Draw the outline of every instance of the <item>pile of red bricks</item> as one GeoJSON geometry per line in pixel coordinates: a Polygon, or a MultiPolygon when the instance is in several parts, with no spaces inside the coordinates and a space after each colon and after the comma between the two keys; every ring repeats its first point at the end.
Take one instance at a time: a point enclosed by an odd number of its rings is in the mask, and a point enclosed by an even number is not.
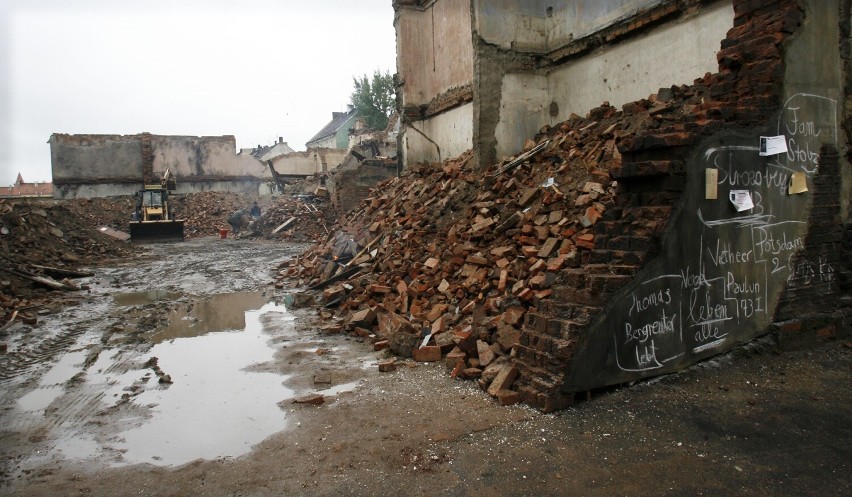
{"type": "Polygon", "coordinates": [[[518,401],[517,393],[509,389],[518,372],[509,359],[519,344],[525,315],[549,297],[562,274],[586,264],[596,244],[595,226],[605,222],[615,203],[617,185],[607,171],[621,162],[614,141],[633,124],[614,108],[606,105],[584,118],[577,116],[557,127],[543,129],[535,141],[528,141],[525,153],[479,172],[473,169],[469,153],[438,168],[422,168],[409,175],[381,183],[359,209],[344,220],[344,232],[280,267],[278,286],[322,286],[322,301],[339,304],[340,320],[336,328],[373,339],[377,348],[388,347],[397,355],[421,361],[445,360],[453,376],[476,379],[505,404],[518,401]],[[361,268],[355,276],[325,283],[355,268],[361,268]]]}
{"type": "Polygon", "coordinates": [[[172,207],[177,212],[177,218],[185,221],[184,230],[186,238],[195,238],[216,235],[220,229],[230,229],[227,221],[236,210],[243,209],[247,215],[254,199],[250,195],[225,192],[201,192],[178,195],[174,194],[170,196],[172,207]]]}
{"type": "Polygon", "coordinates": [[[255,232],[267,239],[300,242],[319,242],[328,236],[335,223],[335,217],[333,211],[325,198],[307,194],[292,196],[281,196],[273,200],[271,204],[264,208],[262,215],[253,227],[255,232]]]}
{"type": "MultiPolygon", "coordinates": [[[[589,325],[613,293],[629,282],[643,265],[659,252],[661,239],[674,206],[684,193],[686,160],[700,139],[734,126],[747,127],[767,123],[779,107],[784,63],[780,52],[785,39],[799,27],[804,15],[793,1],[781,0],[773,2],[735,2],[735,24],[719,53],[720,73],[706,75],[692,85],[674,86],[617,109],[605,103],[582,118],[576,115],[558,126],[543,129],[520,156],[479,172],[469,165],[469,155],[380,184],[362,207],[347,218],[342,230],[311,251],[280,266],[277,287],[306,285],[322,290],[325,306],[339,306],[338,323],[327,327],[328,331],[346,331],[371,339],[377,349],[387,347],[396,354],[424,361],[444,360],[455,377],[475,379],[503,403],[523,401],[549,412],[571,403],[575,394],[563,390],[564,377],[589,325]]],[[[379,365],[384,370],[394,367],[390,361],[379,365]]]]}

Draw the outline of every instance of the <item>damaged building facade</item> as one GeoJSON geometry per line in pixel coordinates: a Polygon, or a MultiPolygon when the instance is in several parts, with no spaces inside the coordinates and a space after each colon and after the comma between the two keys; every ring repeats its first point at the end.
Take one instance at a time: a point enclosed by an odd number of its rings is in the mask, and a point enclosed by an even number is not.
{"type": "MultiPolygon", "coordinates": [[[[524,150],[526,140],[578,115],[617,122],[595,137],[602,149],[582,152],[590,168],[603,161],[619,188],[618,201],[589,229],[580,265],[561,271],[547,300],[534,302],[525,318],[513,360],[519,376],[514,386],[525,402],[549,411],[569,405],[578,393],[671,372],[774,331],[782,345],[849,334],[852,313],[850,274],[852,171],[850,167],[850,6],[842,0],[702,1],[635,0],[530,2],[461,0],[395,1],[398,54],[398,91],[402,106],[401,151],[405,165],[438,161],[472,149],[474,162],[482,169],[524,150]],[[639,129],[627,129],[628,117],[641,123],[639,129]]],[[[586,129],[562,128],[582,137],[586,129]]]]}
{"type": "Polygon", "coordinates": [[[403,112],[402,147],[404,163],[439,161],[473,148],[479,165],[488,165],[522,150],[524,140],[545,125],[564,121],[573,113],[582,114],[606,101],[615,106],[642,98],[662,87],[688,83],[708,72],[716,72],[719,43],[733,24],[732,2],[641,0],[597,1],[593,0],[558,1],[402,0],[395,1],[399,91],[403,112]]]}

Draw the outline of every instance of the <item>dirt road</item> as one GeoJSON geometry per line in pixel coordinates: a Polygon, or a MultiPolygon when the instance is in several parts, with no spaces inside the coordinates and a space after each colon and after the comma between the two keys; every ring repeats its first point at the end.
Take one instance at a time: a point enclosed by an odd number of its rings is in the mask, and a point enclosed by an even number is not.
{"type": "Polygon", "coordinates": [[[352,337],[322,334],[314,310],[287,310],[284,295],[268,286],[271,267],[304,247],[261,242],[203,239],[179,244],[153,247],[149,255],[127,264],[98,270],[82,304],[41,318],[38,326],[8,329],[0,339],[8,344],[8,353],[0,356],[0,456],[2,460],[0,495],[258,496],[263,495],[603,495],[852,495],[852,351],[841,342],[802,352],[778,352],[769,338],[676,375],[604,394],[553,416],[519,406],[500,407],[471,383],[451,380],[442,365],[403,363],[395,372],[378,373],[376,363],[387,356],[352,337]],[[320,405],[293,402],[320,393],[325,402],[320,405]]]}

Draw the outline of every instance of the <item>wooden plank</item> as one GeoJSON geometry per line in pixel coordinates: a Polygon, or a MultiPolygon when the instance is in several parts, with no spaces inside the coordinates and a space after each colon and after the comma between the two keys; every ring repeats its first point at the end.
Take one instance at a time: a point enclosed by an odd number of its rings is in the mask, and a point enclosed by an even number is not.
{"type": "Polygon", "coordinates": [[[94,276],[94,272],[87,272],[53,267],[31,264],[30,267],[40,270],[52,276],[59,277],[81,278],[94,276]]]}

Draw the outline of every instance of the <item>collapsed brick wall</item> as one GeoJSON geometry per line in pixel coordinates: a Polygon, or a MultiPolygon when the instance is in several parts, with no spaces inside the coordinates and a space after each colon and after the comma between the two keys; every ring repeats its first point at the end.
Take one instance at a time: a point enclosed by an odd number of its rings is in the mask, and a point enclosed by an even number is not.
{"type": "Polygon", "coordinates": [[[503,404],[522,400],[547,411],[570,405],[576,393],[674,371],[765,333],[773,322],[796,257],[819,239],[809,235],[808,222],[837,200],[837,192],[821,189],[839,174],[826,148],[821,164],[812,152],[837,131],[836,104],[839,79],[812,90],[831,96],[810,94],[808,85],[788,85],[787,51],[802,50],[801,40],[809,40],[804,9],[794,0],[780,0],[767,5],[737,1],[735,24],[719,55],[720,71],[686,85],[660,89],[658,93],[617,109],[607,104],[542,131],[524,145],[525,153],[480,170],[470,154],[379,184],[358,213],[353,211],[338,234],[300,258],[280,267],[280,278],[299,278],[290,285],[320,287],[325,305],[339,305],[343,321],[326,326],[327,332],[347,331],[374,341],[375,348],[388,347],[396,354],[431,361],[444,359],[454,377],[475,379],[503,404]],[[792,154],[768,158],[758,157],[758,138],[803,125],[804,135],[789,141],[792,154]],[[735,212],[726,194],[738,187],[754,193],[755,206],[744,213],[735,212]],[[786,192],[790,172],[805,171],[810,193],[795,195],[786,192]],[[704,183],[707,168],[719,174],[719,181],[704,183]],[[718,190],[716,199],[704,197],[708,184],[718,190]]]}
{"type": "Polygon", "coordinates": [[[369,197],[372,189],[377,184],[387,179],[397,176],[397,166],[395,160],[382,160],[368,159],[361,162],[355,167],[341,168],[333,174],[329,182],[329,187],[333,192],[332,202],[335,209],[341,215],[358,207],[363,200],[369,197]]]}
{"type": "MultiPolygon", "coordinates": [[[[657,99],[671,100],[667,106],[652,111],[655,115],[642,132],[615,137],[622,164],[611,172],[620,185],[617,209],[609,209],[596,227],[595,248],[582,268],[564,270],[550,300],[541,302],[526,318],[515,359],[520,375],[515,387],[525,402],[547,411],[563,408],[574,401],[575,392],[647,376],[643,368],[629,369],[618,364],[618,344],[604,343],[602,327],[614,324],[606,319],[614,310],[612,299],[627,283],[637,287],[637,273],[653,279],[647,268],[669,236],[687,227],[670,225],[684,219],[680,212],[687,182],[686,169],[698,163],[694,156],[698,144],[726,129],[751,130],[759,127],[765,130],[783,110],[785,64],[784,49],[805,20],[805,11],[800,2],[790,0],[760,1],[734,1],[735,19],[718,55],[720,72],[705,77],[689,87],[662,89],[657,99]]],[[[839,268],[840,246],[844,231],[838,222],[839,174],[837,157],[824,151],[818,174],[814,175],[811,227],[796,260],[789,267],[810,267],[839,268]],[[825,260],[825,255],[833,250],[833,257],[825,260]]],[[[827,285],[808,285],[789,291],[778,300],[782,320],[804,304],[817,304],[810,318],[824,335],[848,324],[848,298],[840,304],[841,289],[833,276],[825,275],[827,285]]],[[[645,111],[652,102],[640,101],[623,106],[624,115],[645,111]]],[[[673,356],[671,366],[662,363],[656,374],[688,364],[682,357],[673,356]]],[[[637,346],[637,361],[656,362],[654,341],[641,357],[637,346]]],[[[730,136],[726,140],[738,148],[744,137],[730,136]]],[[[775,288],[766,291],[767,300],[776,301],[775,288]]],[[[659,300],[671,298],[660,290],[659,300]]],[[[698,357],[707,350],[696,346],[698,357]]],[[[623,291],[618,298],[630,300],[623,291]]],[[[747,324],[760,327],[761,322],[747,324]]]]}

